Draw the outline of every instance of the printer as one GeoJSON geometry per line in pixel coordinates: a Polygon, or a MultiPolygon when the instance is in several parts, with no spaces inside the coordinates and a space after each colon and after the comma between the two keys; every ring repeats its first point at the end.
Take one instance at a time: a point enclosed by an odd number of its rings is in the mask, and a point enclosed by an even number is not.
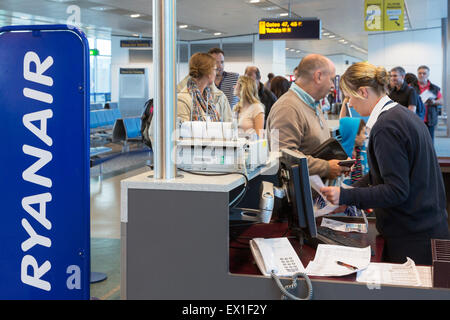
{"type": "Polygon", "coordinates": [[[193,171],[228,172],[239,172],[244,173],[255,170],[257,167],[267,164],[269,157],[269,149],[267,139],[239,137],[236,123],[228,122],[192,121],[186,121],[181,123],[177,137],[177,144],[176,157],[177,167],[184,170],[193,171]]]}

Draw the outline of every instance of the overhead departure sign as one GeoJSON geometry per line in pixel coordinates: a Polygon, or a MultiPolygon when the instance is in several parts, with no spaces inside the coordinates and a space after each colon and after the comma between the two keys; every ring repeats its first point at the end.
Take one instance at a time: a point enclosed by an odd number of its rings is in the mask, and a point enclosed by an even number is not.
{"type": "Polygon", "coordinates": [[[86,299],[90,298],[90,246],[89,133],[89,44],[83,33],[75,28],[63,25],[47,26],[19,26],[0,28],[0,117],[3,121],[2,127],[8,138],[2,141],[4,151],[0,159],[1,197],[0,268],[0,299],[86,299]]]}
{"type": "Polygon", "coordinates": [[[263,19],[259,21],[259,40],[281,40],[285,39],[300,40],[304,40],[321,39],[321,20],[313,18],[307,19],[288,19],[263,19]]]}

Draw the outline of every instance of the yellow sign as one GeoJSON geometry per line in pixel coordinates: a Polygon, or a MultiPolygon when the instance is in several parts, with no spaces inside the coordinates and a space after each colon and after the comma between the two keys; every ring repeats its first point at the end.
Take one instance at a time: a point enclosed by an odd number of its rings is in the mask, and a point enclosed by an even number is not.
{"type": "Polygon", "coordinates": [[[365,20],[364,18],[365,31],[383,31],[383,0],[365,0],[365,20]]]}
{"type": "Polygon", "coordinates": [[[404,0],[384,0],[384,31],[400,31],[404,30],[404,0]]]}
{"type": "Polygon", "coordinates": [[[364,24],[365,31],[400,31],[404,29],[404,0],[365,0],[365,4],[364,8],[365,15],[364,24]]]}
{"type": "Polygon", "coordinates": [[[320,39],[321,35],[320,31],[321,29],[321,22],[319,19],[311,18],[303,18],[302,20],[294,19],[271,19],[269,20],[263,19],[258,22],[260,40],[292,39],[320,39]]]}

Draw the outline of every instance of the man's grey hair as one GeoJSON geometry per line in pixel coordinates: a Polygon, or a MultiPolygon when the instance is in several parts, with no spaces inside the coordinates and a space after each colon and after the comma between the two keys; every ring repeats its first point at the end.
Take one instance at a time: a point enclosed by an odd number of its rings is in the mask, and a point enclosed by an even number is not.
{"type": "Polygon", "coordinates": [[[405,76],[406,72],[404,68],[400,66],[398,66],[396,67],[391,69],[391,72],[394,71],[398,73],[402,76],[405,76]]]}

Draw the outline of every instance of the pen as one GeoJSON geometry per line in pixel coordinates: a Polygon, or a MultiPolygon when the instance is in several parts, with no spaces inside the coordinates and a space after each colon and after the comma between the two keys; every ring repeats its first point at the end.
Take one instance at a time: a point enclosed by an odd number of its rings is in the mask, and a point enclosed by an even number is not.
{"type": "Polygon", "coordinates": [[[352,270],[358,270],[358,268],[354,266],[350,265],[340,261],[336,261],[337,264],[348,268],[352,270]]]}

